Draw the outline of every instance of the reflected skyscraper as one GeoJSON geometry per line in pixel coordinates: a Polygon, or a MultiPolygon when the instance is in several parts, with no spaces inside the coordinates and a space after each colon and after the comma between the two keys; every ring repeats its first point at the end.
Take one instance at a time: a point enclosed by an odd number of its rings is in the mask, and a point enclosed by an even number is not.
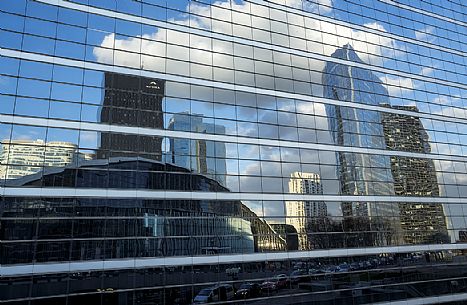
{"type": "MultiPolygon", "coordinates": [[[[443,206],[439,203],[412,203],[407,202],[399,204],[403,241],[410,244],[427,243],[432,243],[448,241],[447,228],[443,206]]],[[[439,196],[439,188],[433,160],[411,157],[391,156],[391,169],[394,181],[395,194],[403,196],[434,197],[439,196]]],[[[385,113],[381,116],[387,148],[394,150],[401,150],[419,153],[432,153],[428,140],[428,135],[419,118],[401,114],[385,113]]],[[[395,106],[383,105],[395,109],[419,112],[416,106],[395,106]]]]}
{"type": "MultiPolygon", "coordinates": [[[[99,120],[104,123],[134,127],[141,127],[163,129],[163,124],[162,100],[164,96],[165,82],[164,80],[155,79],[143,77],[138,77],[115,73],[106,72],[104,78],[104,98],[99,120]]],[[[157,136],[125,134],[117,133],[102,133],[100,140],[100,148],[97,155],[98,159],[103,159],[113,157],[122,157],[138,156],[155,160],[162,160],[162,138],[157,136]]]]}
{"type": "MultiPolygon", "coordinates": [[[[338,163],[337,172],[340,181],[341,195],[394,195],[394,190],[389,157],[381,155],[358,154],[343,152],[337,152],[338,163]]],[[[378,105],[389,101],[388,91],[377,76],[369,70],[336,62],[327,62],[323,72],[324,97],[331,99],[370,105],[378,105]]],[[[379,112],[342,106],[326,105],[329,128],[336,145],[343,146],[385,148],[384,133],[379,112]]],[[[378,222],[378,216],[394,216],[399,214],[397,204],[390,203],[358,202],[342,202],[343,217],[369,217],[372,222],[378,222]]],[[[347,44],[333,52],[332,57],[359,63],[363,63],[351,45],[347,44]]],[[[383,245],[387,242],[382,240],[383,245]]]]}
{"type": "MultiPolygon", "coordinates": [[[[226,150],[225,143],[198,139],[170,138],[170,154],[167,161],[177,165],[207,176],[217,181],[225,186],[226,180],[226,150]]],[[[174,114],[170,120],[168,130],[188,131],[200,133],[217,134],[225,134],[225,126],[204,122],[202,115],[191,115],[186,112],[174,114]]]]}
{"type": "MultiPolygon", "coordinates": [[[[299,241],[299,250],[304,250],[312,248],[307,236],[311,231],[312,225],[319,223],[327,214],[327,208],[325,203],[321,201],[285,201],[286,211],[286,223],[293,226],[297,230],[299,241]]],[[[319,174],[313,173],[295,172],[290,175],[289,186],[289,193],[309,195],[321,195],[324,193],[319,174]]]]}

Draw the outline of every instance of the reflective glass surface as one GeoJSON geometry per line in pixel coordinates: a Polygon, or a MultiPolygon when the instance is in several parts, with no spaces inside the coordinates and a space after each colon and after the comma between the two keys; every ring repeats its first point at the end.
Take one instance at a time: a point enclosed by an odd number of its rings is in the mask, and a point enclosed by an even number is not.
{"type": "Polygon", "coordinates": [[[466,6],[459,0],[390,1],[272,0],[209,1],[119,0],[0,1],[0,303],[12,304],[269,304],[387,304],[391,301],[429,302],[434,295],[440,303],[465,303],[467,236],[467,139],[466,6]]]}

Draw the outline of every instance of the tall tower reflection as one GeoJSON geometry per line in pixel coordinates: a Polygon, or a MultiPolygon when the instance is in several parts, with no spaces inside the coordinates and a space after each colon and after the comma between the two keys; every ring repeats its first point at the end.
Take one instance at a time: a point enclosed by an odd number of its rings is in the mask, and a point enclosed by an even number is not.
{"type": "MultiPolygon", "coordinates": [[[[225,143],[199,139],[172,138],[170,141],[170,155],[167,161],[207,176],[217,181],[222,185],[226,186],[226,150],[225,143]]],[[[169,123],[168,129],[211,134],[225,134],[225,126],[204,122],[202,115],[191,115],[186,112],[174,114],[169,123]]]]}
{"type": "MultiPolygon", "coordinates": [[[[403,241],[410,244],[429,243],[449,242],[444,211],[441,203],[399,203],[403,241]]],[[[391,156],[391,169],[394,181],[395,194],[403,196],[439,197],[439,187],[433,160],[411,157],[391,156]]],[[[432,153],[428,140],[428,135],[420,119],[409,115],[389,113],[383,113],[382,118],[384,134],[388,149],[409,151],[419,153],[432,153]]],[[[383,105],[395,109],[418,112],[418,108],[414,106],[395,106],[383,105]]]]}
{"type": "MultiPolygon", "coordinates": [[[[104,78],[104,83],[105,91],[103,104],[100,117],[102,123],[135,127],[144,127],[162,129],[163,125],[162,101],[164,96],[165,82],[164,80],[155,79],[143,77],[138,77],[115,73],[106,72],[104,78]]],[[[107,159],[113,157],[127,157],[138,156],[158,161],[162,160],[162,138],[157,136],[139,135],[140,136],[115,133],[101,133],[100,140],[100,148],[97,154],[97,159],[107,159]]]]}
{"type": "MultiPolygon", "coordinates": [[[[339,152],[337,156],[338,161],[337,174],[340,180],[341,194],[346,195],[394,195],[394,190],[389,157],[380,155],[369,155],[343,152],[339,152]]],[[[378,105],[382,103],[388,103],[388,92],[376,75],[369,70],[334,62],[327,62],[323,72],[324,97],[331,99],[370,105],[378,105]]],[[[326,109],[330,131],[336,144],[342,146],[385,148],[384,134],[380,116],[378,112],[341,106],[327,105],[326,109]]],[[[394,217],[399,214],[397,204],[392,203],[354,202],[342,202],[343,215],[350,221],[356,217],[367,218],[369,227],[377,226],[379,232],[387,232],[387,234],[378,234],[378,244],[388,244],[392,239],[390,231],[395,230],[397,221],[390,225],[378,216],[394,217]]],[[[363,63],[351,45],[347,44],[337,50],[332,54],[333,58],[342,59],[358,63],[363,63]]]]}

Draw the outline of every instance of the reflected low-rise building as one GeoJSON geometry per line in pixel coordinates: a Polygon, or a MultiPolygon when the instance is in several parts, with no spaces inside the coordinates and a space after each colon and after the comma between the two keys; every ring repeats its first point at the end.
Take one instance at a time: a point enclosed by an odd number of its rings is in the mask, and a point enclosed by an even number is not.
{"type": "MultiPolygon", "coordinates": [[[[100,259],[116,259],[138,257],[159,257],[228,254],[286,250],[286,241],[264,221],[239,201],[116,199],[94,198],[63,198],[59,200],[45,197],[40,199],[14,197],[4,201],[3,217],[7,219],[29,216],[39,216],[47,220],[18,222],[14,220],[3,220],[0,237],[3,242],[0,246],[1,264],[11,264],[53,261],[82,261],[100,259]],[[34,238],[41,240],[47,240],[36,245],[37,251],[33,258],[31,248],[35,243],[23,242],[34,238]],[[74,235],[77,239],[71,244],[62,240],[74,235]]],[[[34,186],[39,183],[45,187],[56,186],[58,182],[61,187],[89,188],[104,185],[112,189],[140,189],[155,190],[159,189],[185,191],[189,190],[227,192],[227,189],[214,180],[173,165],[142,158],[119,157],[106,160],[99,160],[80,162],[80,167],[70,166],[59,168],[49,168],[43,172],[8,181],[6,186],[34,186]],[[126,170],[136,166],[145,169],[145,174],[133,175],[126,170]],[[107,179],[103,178],[104,169],[110,169],[107,179]]]]}

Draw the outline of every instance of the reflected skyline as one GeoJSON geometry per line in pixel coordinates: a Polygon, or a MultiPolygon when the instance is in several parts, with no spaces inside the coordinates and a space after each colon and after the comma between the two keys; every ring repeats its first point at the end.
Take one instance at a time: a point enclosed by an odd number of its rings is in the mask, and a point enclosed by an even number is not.
{"type": "MultiPolygon", "coordinates": [[[[91,163],[82,162],[94,158],[102,159],[135,156],[157,160],[161,159],[182,167],[192,173],[204,175],[218,182],[228,190],[232,182],[227,183],[226,176],[232,178],[231,166],[227,172],[227,157],[226,142],[175,138],[168,138],[169,145],[163,146],[163,137],[118,134],[105,132],[98,134],[96,153],[78,153],[78,145],[71,142],[62,142],[64,150],[68,146],[72,147],[72,156],[68,163],[60,163],[58,167],[76,163],[86,166],[91,163]],[[109,141],[116,136],[113,142],[115,146],[109,141]]],[[[308,205],[303,211],[316,207],[316,212],[300,213],[285,210],[283,214],[274,217],[286,216],[285,223],[296,223],[295,228],[300,238],[300,249],[307,249],[313,246],[306,240],[308,234],[316,233],[313,239],[322,247],[323,241],[316,241],[321,229],[313,225],[306,225],[305,222],[327,223],[327,227],[338,232],[342,230],[366,230],[376,226],[388,232],[386,237],[371,237],[382,239],[377,244],[392,244],[396,241],[385,240],[395,238],[400,235],[397,218],[403,215],[426,213],[430,210],[437,215],[437,227],[447,233],[446,220],[440,219],[445,214],[433,205],[421,205],[423,212],[397,211],[404,206],[390,203],[343,202],[339,210],[333,209],[333,216],[356,217],[346,225],[341,221],[328,219],[326,203],[315,201],[296,201],[308,205]],[[391,226],[380,217],[391,217],[391,226]],[[358,217],[372,217],[373,220],[357,220],[358,217]],[[354,210],[350,212],[350,205],[354,210]],[[358,225],[352,224],[356,220],[358,225]]],[[[138,78],[116,73],[105,73],[103,80],[103,90],[101,118],[102,122],[133,127],[145,127],[146,123],[140,123],[144,114],[139,113],[143,108],[152,109],[145,120],[160,128],[165,114],[157,109],[163,106],[165,81],[142,77],[138,78]],[[134,111],[126,112],[133,107],[134,111]]],[[[377,147],[385,144],[388,139],[380,138],[383,126],[380,118],[388,115],[362,110],[353,110],[327,105],[326,109],[331,133],[340,145],[350,146],[356,143],[376,143],[377,147]]],[[[341,163],[336,164],[338,182],[350,189],[355,188],[353,195],[387,195],[387,189],[393,189],[393,183],[377,180],[384,178],[385,162],[389,157],[366,155],[351,153],[338,153],[339,157],[347,163],[352,163],[355,172],[345,172],[341,163]],[[379,168],[375,168],[375,164],[380,164],[379,168]]],[[[337,83],[328,86],[327,90],[344,98],[364,99],[365,103],[376,103],[388,107],[387,91],[380,84],[376,94],[368,96],[354,93],[344,90],[339,82],[346,84],[347,79],[355,74],[360,75],[355,86],[366,86],[361,77],[374,78],[364,70],[352,71],[351,67],[331,65],[324,70],[339,76],[337,83]],[[341,71],[350,73],[342,75],[341,71]]],[[[204,122],[202,114],[182,112],[170,114],[168,129],[175,131],[185,131],[209,134],[225,134],[226,130],[223,125],[204,122]]],[[[419,119],[419,131],[423,134],[423,149],[406,148],[405,151],[430,153],[428,138],[419,119]]],[[[347,56],[358,62],[358,57],[349,44],[335,51],[336,56],[347,56]]],[[[22,175],[33,174],[45,169],[57,167],[50,163],[37,164],[31,161],[31,165],[38,166],[34,171],[25,171],[22,175]]],[[[297,167],[292,163],[285,163],[282,167],[282,174],[293,176],[294,172],[288,173],[297,167]]],[[[324,185],[334,182],[328,178],[319,182],[321,186],[309,194],[322,194],[324,185]]],[[[7,160],[10,153],[10,163],[14,162],[5,141],[2,160],[7,160]]],[[[421,192],[419,196],[439,196],[439,192],[421,192]]],[[[429,226],[421,224],[417,226],[424,231],[436,230],[429,226]]],[[[347,190],[330,189],[335,194],[349,194],[347,190]]],[[[289,180],[288,193],[307,194],[291,188],[289,180]]],[[[431,178],[435,178],[434,163],[430,162],[431,178]]],[[[264,220],[263,231],[270,232],[268,221],[264,220]]],[[[259,171],[266,174],[269,169],[262,163],[259,171]]],[[[268,216],[269,207],[266,205],[261,215],[268,216]]],[[[42,150],[49,145],[39,141],[42,150]]],[[[416,111],[400,106],[395,109],[416,111]]],[[[290,205],[291,201],[284,201],[285,206],[290,205]]],[[[412,209],[421,208],[417,203],[412,209]]],[[[388,145],[387,149],[398,149],[388,145]]],[[[336,80],[323,80],[331,83],[336,80]]],[[[7,170],[8,164],[1,167],[7,170]]],[[[339,247],[345,244],[336,242],[339,247]]],[[[268,158],[277,158],[273,154],[268,158]]],[[[27,147],[27,140],[22,147],[27,147]]],[[[409,193],[398,193],[403,196],[409,193]]],[[[408,222],[401,219],[401,223],[408,222]]]]}

